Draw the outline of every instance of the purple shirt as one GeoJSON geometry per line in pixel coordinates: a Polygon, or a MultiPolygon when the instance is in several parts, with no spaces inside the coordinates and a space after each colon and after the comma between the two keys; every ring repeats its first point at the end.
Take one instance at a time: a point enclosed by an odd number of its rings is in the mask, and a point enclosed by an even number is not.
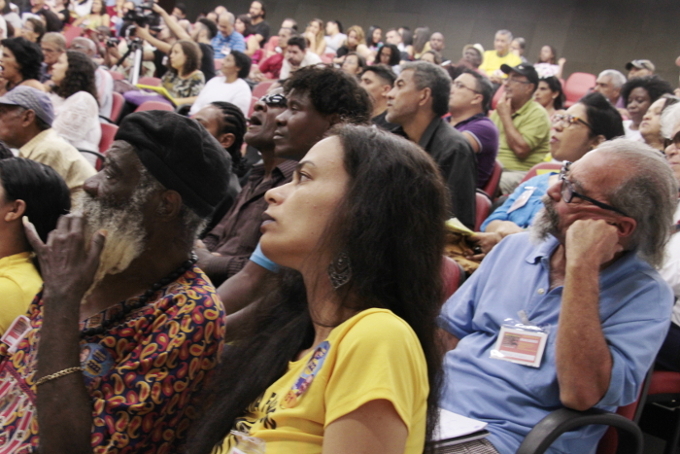
{"type": "Polygon", "coordinates": [[[483,114],[479,113],[455,125],[455,129],[461,132],[466,131],[473,135],[479,146],[479,152],[476,153],[478,174],[477,177],[477,187],[482,188],[486,184],[492,173],[495,161],[497,156],[499,144],[499,132],[495,124],[487,117],[483,114]]]}

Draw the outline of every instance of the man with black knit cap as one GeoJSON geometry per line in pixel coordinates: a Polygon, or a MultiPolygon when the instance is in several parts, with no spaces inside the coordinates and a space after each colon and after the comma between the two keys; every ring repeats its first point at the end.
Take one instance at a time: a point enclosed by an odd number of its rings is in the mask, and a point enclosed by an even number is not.
{"type": "Polygon", "coordinates": [[[128,115],[122,124],[106,157],[105,169],[85,181],[81,212],[62,217],[45,245],[26,222],[27,237],[38,257],[45,287],[0,346],[0,453],[47,452],[177,452],[190,424],[192,398],[215,363],[223,335],[224,311],[212,285],[196,264],[191,251],[196,235],[225,194],[229,164],[219,143],[197,122],[170,112],[154,111],[128,115]]]}

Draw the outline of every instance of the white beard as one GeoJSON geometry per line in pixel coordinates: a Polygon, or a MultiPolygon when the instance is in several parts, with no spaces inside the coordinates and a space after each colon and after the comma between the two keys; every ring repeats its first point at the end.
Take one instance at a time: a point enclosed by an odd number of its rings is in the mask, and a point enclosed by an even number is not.
{"type": "Polygon", "coordinates": [[[530,234],[532,242],[536,243],[540,243],[546,240],[550,234],[557,236],[559,228],[559,216],[554,208],[554,203],[546,193],[542,199],[544,206],[536,215],[530,228],[530,234]]]}

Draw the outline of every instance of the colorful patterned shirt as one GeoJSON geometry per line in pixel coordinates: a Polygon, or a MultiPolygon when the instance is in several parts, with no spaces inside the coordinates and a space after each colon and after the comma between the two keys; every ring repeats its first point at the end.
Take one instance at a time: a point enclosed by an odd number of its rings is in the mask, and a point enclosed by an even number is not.
{"type": "MultiPolygon", "coordinates": [[[[144,452],[148,454],[175,452],[185,437],[191,421],[193,396],[199,390],[209,371],[215,367],[223,336],[225,317],[224,310],[213,286],[200,269],[195,266],[174,282],[158,291],[146,305],[132,312],[121,322],[102,334],[85,337],[81,341],[81,362],[85,384],[92,399],[93,428],[92,441],[94,452],[111,454],[144,452]]],[[[8,355],[8,346],[0,342],[0,454],[22,454],[36,452],[39,443],[37,419],[35,378],[42,317],[42,294],[38,294],[28,310],[31,329],[19,343],[16,352],[8,355]]],[[[122,302],[80,323],[82,329],[94,327],[123,308],[122,302]]],[[[132,305],[140,297],[133,297],[127,302],[132,305]]]]}

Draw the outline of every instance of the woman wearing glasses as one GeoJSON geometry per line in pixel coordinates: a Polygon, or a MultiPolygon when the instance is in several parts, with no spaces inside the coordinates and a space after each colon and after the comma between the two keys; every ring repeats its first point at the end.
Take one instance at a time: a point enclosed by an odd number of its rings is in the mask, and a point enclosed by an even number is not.
{"type": "MultiPolygon", "coordinates": [[[[606,140],[624,135],[621,115],[600,93],[590,93],[562,114],[554,115],[551,131],[550,147],[553,158],[560,161],[575,161],[606,140]]],[[[481,227],[482,233],[475,233],[470,239],[477,242],[483,252],[470,258],[480,260],[505,236],[522,231],[532,223],[534,217],[543,205],[541,198],[546,193],[548,188],[559,181],[559,175],[555,173],[547,173],[532,178],[519,185],[503,204],[490,215],[481,227]]]]}

